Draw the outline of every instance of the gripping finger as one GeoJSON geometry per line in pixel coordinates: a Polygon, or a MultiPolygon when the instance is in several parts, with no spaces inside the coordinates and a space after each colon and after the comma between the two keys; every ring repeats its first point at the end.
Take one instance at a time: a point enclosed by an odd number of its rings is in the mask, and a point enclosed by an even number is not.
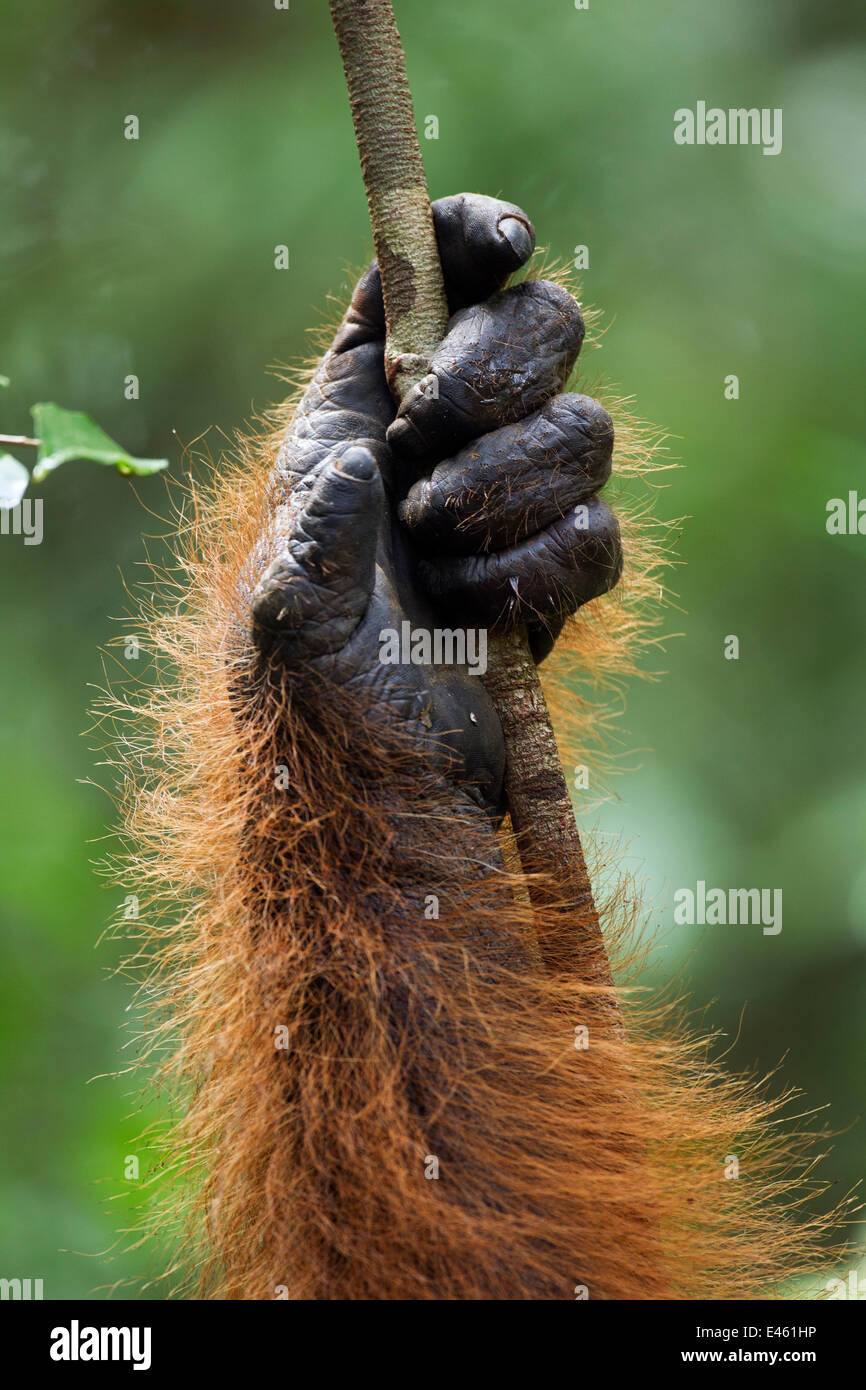
{"type": "Polygon", "coordinates": [[[340,457],[327,461],[294,520],[284,553],[268,567],[252,594],[253,635],[263,652],[280,648],[294,660],[336,652],[347,640],[366,611],[373,588],[378,535],[385,504],[383,484],[372,453],[366,447],[348,447],[340,457]]]}
{"type": "Polygon", "coordinates": [[[464,554],[509,546],[564,516],[580,500],[601,488],[610,474],[614,433],[610,416],[599,403],[581,394],[561,394],[521,422],[491,432],[436,466],[431,475],[416,482],[401,505],[399,515],[416,542],[431,551],[464,554]]]}
{"type": "MultiPolygon", "coordinates": [[[[466,193],[438,200],[432,204],[432,214],[450,312],[454,313],[468,305],[487,298],[502,286],[508,278],[528,260],[535,247],[535,234],[531,221],[521,209],[513,204],[481,195],[466,193]]],[[[379,267],[375,260],[361,278],[355,290],[348,310],[332,346],[336,352],[343,352],[366,342],[385,340],[385,320],[379,267]]]]}
{"type": "Polygon", "coordinates": [[[503,286],[509,277],[529,259],[535,247],[535,232],[531,222],[522,209],[511,203],[477,194],[462,194],[438,200],[432,206],[434,224],[442,265],[450,313],[487,298],[503,286]]]}
{"type": "MultiPolygon", "coordinates": [[[[276,462],[276,471],[290,484],[317,467],[336,445],[360,439],[381,440],[394,417],[395,406],[385,378],[383,359],[385,324],[379,269],[375,261],[361,278],[338,333],[298,407],[276,462]]],[[[433,203],[433,216],[451,313],[494,292],[531,255],[535,242],[533,226],[521,209],[509,203],[475,194],[462,194],[433,203]]]]}
{"type": "Polygon", "coordinates": [[[448,333],[432,359],[430,373],[408,392],[387,435],[388,443],[406,458],[442,457],[469,441],[502,425],[514,422],[539,408],[563,388],[580,351],[585,331],[579,305],[565,290],[550,281],[524,282],[457,313],[451,320],[448,333]]]}
{"type": "Polygon", "coordinates": [[[478,555],[430,559],[421,562],[420,573],[428,592],[435,599],[462,612],[470,620],[497,626],[523,620],[533,626],[552,626],[587,602],[613,587],[622,571],[622,551],[618,524],[612,510],[595,495],[543,531],[504,550],[478,555]]]}

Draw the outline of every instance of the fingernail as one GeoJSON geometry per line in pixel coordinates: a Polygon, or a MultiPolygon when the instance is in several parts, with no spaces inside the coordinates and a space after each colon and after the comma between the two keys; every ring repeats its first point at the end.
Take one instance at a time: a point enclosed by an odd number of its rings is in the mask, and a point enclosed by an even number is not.
{"type": "Polygon", "coordinates": [[[498,229],[500,233],[510,245],[519,263],[524,262],[532,252],[534,247],[534,240],[525,224],[508,214],[499,220],[498,229]]]}
{"type": "Polygon", "coordinates": [[[371,453],[368,449],[360,446],[353,446],[348,449],[335,464],[340,473],[360,481],[368,481],[373,477],[375,470],[375,462],[371,453]]]}
{"type": "Polygon", "coordinates": [[[417,457],[425,451],[425,444],[423,439],[413,422],[409,418],[399,415],[389,427],[386,433],[387,444],[398,453],[406,457],[417,457]]]}

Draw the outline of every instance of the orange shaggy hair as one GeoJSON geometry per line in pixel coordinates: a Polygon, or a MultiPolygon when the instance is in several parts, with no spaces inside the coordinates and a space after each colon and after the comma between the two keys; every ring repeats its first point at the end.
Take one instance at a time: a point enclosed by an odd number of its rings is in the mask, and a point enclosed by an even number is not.
{"type": "MultiPolygon", "coordinates": [[[[148,583],[152,680],[110,698],[104,716],[118,721],[128,850],[119,872],[150,905],[133,965],[144,970],[150,1011],[143,1057],[165,1082],[179,1117],[159,1132],[164,1155],[149,1220],[173,1250],[166,1272],[172,1292],[244,1299],[685,1299],[766,1296],[822,1259],[826,1224],[797,1210],[811,1194],[807,1135],[784,1135],[762,1085],[726,1074],[671,1004],[648,1004],[626,987],[637,906],[630,884],[615,884],[600,907],[627,1028],[627,1041],[611,1031],[603,999],[589,986],[526,964],[537,921],[519,875],[487,869],[470,824],[457,824],[420,753],[325,689],[299,697],[274,670],[258,687],[243,680],[250,658],[234,636],[247,625],[241,598],[265,511],[270,466],[291,416],[290,404],[273,413],[267,429],[190,493],[176,519],[178,568],[148,583]],[[730,1154],[739,1157],[739,1179],[724,1177],[730,1154]],[[424,910],[434,894],[439,917],[424,910]]],[[[623,521],[627,571],[621,588],[576,615],[543,672],[567,766],[587,760],[587,742],[605,723],[604,709],[577,699],[573,676],[616,690],[654,635],[645,600],[658,594],[665,552],[642,505],[623,521]]],[[[618,431],[615,480],[650,467],[645,436],[623,421],[623,404],[610,406],[618,431]]]]}

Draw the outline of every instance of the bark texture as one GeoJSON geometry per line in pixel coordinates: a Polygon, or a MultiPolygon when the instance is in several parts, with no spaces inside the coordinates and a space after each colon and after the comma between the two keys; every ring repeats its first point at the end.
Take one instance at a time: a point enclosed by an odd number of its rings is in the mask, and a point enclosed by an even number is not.
{"type": "MultiPolygon", "coordinates": [[[[448,310],[402,47],[390,0],[330,0],[330,9],[342,57],[382,282],[387,328],[386,375],[398,400],[426,374],[432,354],[445,332],[448,310]]],[[[544,961],[552,971],[576,972],[581,980],[607,990],[613,983],[581,845],[548,711],[524,627],[493,640],[486,683],[493,697],[504,731],[507,763],[506,781],[510,815],[532,902],[546,909],[539,917],[562,925],[546,928],[539,942],[544,961]]]]}
{"type": "Polygon", "coordinates": [[[385,358],[387,378],[398,400],[427,373],[430,357],[445,333],[448,310],[428,194],[416,132],[403,51],[390,0],[329,0],[343,62],[382,283],[387,327],[385,358]]]}
{"type": "Polygon", "coordinates": [[[609,964],[588,873],[544,693],[524,628],[518,628],[492,642],[485,682],[500,717],[506,745],[506,789],[513,832],[532,905],[539,909],[535,922],[543,962],[554,973],[566,973],[586,984],[608,990],[614,1030],[620,1032],[622,1027],[609,964]]]}

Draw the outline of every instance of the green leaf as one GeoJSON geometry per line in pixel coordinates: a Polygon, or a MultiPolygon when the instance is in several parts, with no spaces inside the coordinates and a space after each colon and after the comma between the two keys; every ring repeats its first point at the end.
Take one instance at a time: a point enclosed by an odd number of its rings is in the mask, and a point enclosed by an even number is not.
{"type": "Polygon", "coordinates": [[[6,453],[0,456],[0,509],[12,509],[20,502],[29,483],[30,477],[26,467],[10,454],[6,453]]]}
{"type": "Polygon", "coordinates": [[[144,459],[131,456],[84,413],[69,411],[51,403],[38,403],[32,407],[35,433],[40,440],[37,464],[33,471],[33,481],[42,482],[46,476],[62,464],[74,459],[85,459],[116,467],[124,475],[146,476],[168,467],[168,459],[144,459]]]}
{"type": "Polygon", "coordinates": [[[4,375],[0,375],[0,387],[8,387],[10,384],[10,378],[4,375]]]}

